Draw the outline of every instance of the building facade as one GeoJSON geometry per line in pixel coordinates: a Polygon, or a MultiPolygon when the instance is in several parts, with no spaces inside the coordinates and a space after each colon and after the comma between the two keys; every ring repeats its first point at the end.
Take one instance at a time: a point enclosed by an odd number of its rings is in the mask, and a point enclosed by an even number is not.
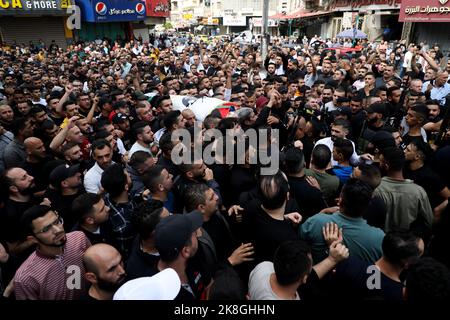
{"type": "Polygon", "coordinates": [[[24,0],[2,0],[0,3],[0,40],[8,44],[28,45],[31,42],[43,41],[48,46],[54,41],[57,45],[64,48],[68,43],[72,41],[73,35],[72,30],[68,29],[66,23],[67,19],[70,14],[67,10],[71,5],[71,0],[48,0],[44,1],[24,0]]]}
{"type": "Polygon", "coordinates": [[[443,0],[403,0],[401,4],[401,9],[399,19],[400,22],[404,23],[403,34],[403,38],[410,42],[420,43],[421,42],[425,42],[431,45],[436,43],[440,45],[441,49],[446,55],[450,54],[450,40],[449,31],[446,32],[446,26],[450,26],[450,2],[443,0]]]}

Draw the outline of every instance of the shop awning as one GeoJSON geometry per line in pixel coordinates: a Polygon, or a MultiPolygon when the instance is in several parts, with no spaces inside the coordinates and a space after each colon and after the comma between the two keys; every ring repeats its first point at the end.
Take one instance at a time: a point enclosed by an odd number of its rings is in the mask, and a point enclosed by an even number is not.
{"type": "Polygon", "coordinates": [[[328,15],[332,13],[332,11],[324,11],[310,12],[306,12],[303,10],[298,10],[287,14],[279,13],[269,17],[269,19],[282,20],[296,19],[303,18],[310,18],[319,16],[328,15]]]}

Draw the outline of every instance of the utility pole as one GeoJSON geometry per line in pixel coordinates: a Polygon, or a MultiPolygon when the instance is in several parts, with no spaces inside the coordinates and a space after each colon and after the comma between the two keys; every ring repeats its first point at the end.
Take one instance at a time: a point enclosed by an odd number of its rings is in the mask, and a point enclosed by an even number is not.
{"type": "Polygon", "coordinates": [[[269,4],[269,0],[263,0],[263,6],[262,27],[261,48],[261,53],[263,61],[266,57],[268,53],[269,34],[268,31],[268,18],[269,4]]]}

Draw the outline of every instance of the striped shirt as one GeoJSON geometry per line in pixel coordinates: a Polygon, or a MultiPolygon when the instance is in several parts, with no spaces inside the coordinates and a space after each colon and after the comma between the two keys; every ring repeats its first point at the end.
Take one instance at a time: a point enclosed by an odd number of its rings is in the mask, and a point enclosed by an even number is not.
{"type": "Polygon", "coordinates": [[[90,242],[86,237],[83,232],[77,231],[67,234],[67,240],[64,246],[64,252],[61,256],[51,257],[45,256],[36,251],[30,255],[17,271],[14,280],[16,300],[74,300],[78,299],[87,292],[87,287],[84,278],[85,270],[82,261],[82,257],[87,248],[91,246],[90,242]]]}

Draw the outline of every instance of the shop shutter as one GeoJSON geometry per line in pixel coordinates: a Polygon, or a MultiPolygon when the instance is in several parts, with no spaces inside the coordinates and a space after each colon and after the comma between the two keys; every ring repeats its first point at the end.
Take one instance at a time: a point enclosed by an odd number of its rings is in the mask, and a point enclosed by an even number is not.
{"type": "Polygon", "coordinates": [[[63,48],[67,48],[67,43],[65,38],[64,25],[64,21],[63,17],[22,17],[16,16],[14,17],[2,17],[0,20],[0,30],[4,41],[9,44],[15,41],[19,44],[23,43],[28,44],[30,40],[36,43],[42,38],[48,47],[54,39],[57,45],[63,48]]]}

